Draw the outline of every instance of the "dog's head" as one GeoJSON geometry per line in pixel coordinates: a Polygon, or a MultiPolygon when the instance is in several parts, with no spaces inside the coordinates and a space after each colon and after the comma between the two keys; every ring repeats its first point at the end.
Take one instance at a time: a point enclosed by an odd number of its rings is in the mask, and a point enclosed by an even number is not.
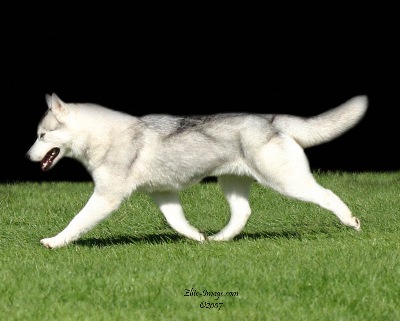
{"type": "Polygon", "coordinates": [[[44,171],[48,170],[54,166],[59,160],[69,152],[71,139],[71,134],[67,129],[66,123],[69,115],[69,110],[65,103],[55,94],[50,95],[46,95],[46,100],[48,107],[48,109],[39,124],[37,132],[37,138],[35,142],[26,154],[27,158],[35,162],[40,162],[41,168],[44,171]]]}

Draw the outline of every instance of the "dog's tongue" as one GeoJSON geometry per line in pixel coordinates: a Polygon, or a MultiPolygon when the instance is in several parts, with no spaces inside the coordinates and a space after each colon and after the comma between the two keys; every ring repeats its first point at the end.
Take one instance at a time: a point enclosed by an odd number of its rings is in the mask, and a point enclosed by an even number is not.
{"type": "Polygon", "coordinates": [[[59,154],[60,150],[59,148],[53,148],[47,153],[40,163],[42,171],[44,171],[48,170],[53,162],[53,161],[57,156],[59,154]]]}

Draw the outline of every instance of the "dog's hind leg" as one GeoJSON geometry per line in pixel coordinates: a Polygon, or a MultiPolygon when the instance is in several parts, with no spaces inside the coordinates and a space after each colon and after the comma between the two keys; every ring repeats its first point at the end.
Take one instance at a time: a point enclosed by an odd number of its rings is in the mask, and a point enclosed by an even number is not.
{"type": "Polygon", "coordinates": [[[231,213],[231,218],[227,225],[218,233],[209,237],[208,240],[221,241],[225,241],[230,240],[240,233],[243,229],[247,222],[247,221],[251,214],[251,210],[248,199],[249,195],[249,192],[253,179],[247,177],[229,176],[220,176],[218,181],[229,204],[231,213]]]}
{"type": "Polygon", "coordinates": [[[259,152],[254,160],[254,164],[257,172],[256,177],[258,181],[262,184],[273,188],[277,191],[286,196],[307,202],[312,202],[334,213],[341,223],[356,230],[360,230],[360,221],[354,217],[349,209],[341,199],[331,191],[320,186],[315,180],[311,173],[306,155],[303,150],[295,141],[288,137],[283,135],[277,135],[262,149],[259,152]]]}
{"type": "Polygon", "coordinates": [[[205,239],[204,235],[197,229],[190,224],[185,217],[179,198],[177,193],[171,192],[156,192],[151,194],[151,196],[158,205],[161,211],[164,215],[169,225],[177,232],[191,239],[198,241],[204,241],[205,239]]]}

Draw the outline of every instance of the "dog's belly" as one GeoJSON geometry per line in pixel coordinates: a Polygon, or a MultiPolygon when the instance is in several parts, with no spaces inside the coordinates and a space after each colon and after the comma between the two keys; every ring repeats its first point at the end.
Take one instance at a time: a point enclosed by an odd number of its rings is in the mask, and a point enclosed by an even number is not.
{"type": "Polygon", "coordinates": [[[147,179],[137,186],[137,190],[146,192],[167,191],[179,191],[191,185],[198,183],[205,178],[210,177],[216,177],[224,175],[232,175],[253,177],[253,174],[250,168],[241,159],[233,162],[218,164],[218,166],[202,167],[200,166],[188,167],[184,169],[171,168],[162,172],[152,171],[151,175],[147,175],[147,179]]]}
{"type": "Polygon", "coordinates": [[[252,171],[244,161],[240,159],[240,160],[235,161],[224,164],[211,171],[209,176],[234,175],[239,176],[246,176],[253,177],[253,175],[252,171]]]}

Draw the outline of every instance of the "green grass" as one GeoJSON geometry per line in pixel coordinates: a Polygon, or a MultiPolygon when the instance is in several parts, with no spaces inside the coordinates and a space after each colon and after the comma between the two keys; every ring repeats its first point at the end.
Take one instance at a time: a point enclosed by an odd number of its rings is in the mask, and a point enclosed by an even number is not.
{"type": "MultiPolygon", "coordinates": [[[[129,198],[109,220],[102,223],[76,243],[57,250],[47,250],[38,243],[40,238],[52,236],[59,232],[86,202],[93,189],[92,183],[25,183],[0,185],[0,254],[0,314],[3,320],[97,320],[328,320],[400,320],[400,172],[394,173],[316,173],[317,181],[336,192],[362,221],[362,231],[358,233],[340,225],[333,215],[314,205],[284,198],[272,191],[254,184],[251,192],[252,216],[242,234],[233,241],[220,243],[198,243],[180,237],[167,226],[160,212],[147,196],[138,193],[129,198]],[[200,292],[237,292],[238,296],[222,296],[218,300],[210,296],[184,296],[186,289],[194,289],[200,292]],[[221,310],[200,308],[201,302],[223,303],[221,310]]],[[[229,217],[228,208],[216,183],[198,184],[180,194],[190,222],[209,234],[222,228],[229,217]]]]}

